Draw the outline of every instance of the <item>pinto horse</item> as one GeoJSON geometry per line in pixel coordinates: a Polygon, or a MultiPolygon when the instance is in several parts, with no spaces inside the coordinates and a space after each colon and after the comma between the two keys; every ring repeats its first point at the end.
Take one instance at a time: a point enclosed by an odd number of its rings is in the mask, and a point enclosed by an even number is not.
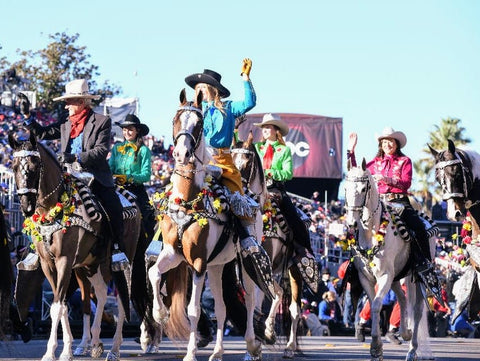
{"type": "MultiPolygon", "coordinates": [[[[88,211],[85,206],[84,198],[80,198],[78,184],[68,175],[64,173],[53,152],[37,140],[31,132],[29,140],[17,140],[13,133],[9,133],[9,143],[13,150],[13,160],[12,165],[21,207],[26,219],[24,226],[34,242],[36,252],[39,256],[41,267],[52,288],[53,300],[50,310],[52,324],[46,352],[41,361],[54,361],[57,344],[57,331],[60,322],[62,326],[64,347],[60,355],[60,360],[73,360],[72,348],[73,338],[69,324],[66,297],[73,272],[79,284],[84,304],[90,304],[90,288],[93,284],[98,301],[97,308],[91,331],[89,309],[84,308],[84,336],[79,347],[91,347],[93,357],[100,357],[103,351],[103,344],[99,338],[101,319],[107,296],[107,281],[113,277],[110,268],[110,250],[107,233],[102,228],[102,219],[88,211]]],[[[120,355],[119,349],[122,342],[122,330],[126,306],[129,302],[127,281],[122,272],[115,272],[114,278],[120,295],[118,322],[112,348],[107,355],[107,360],[118,360],[120,355]]],[[[140,233],[141,218],[138,208],[134,207],[127,217],[124,216],[126,253],[130,260],[134,259],[135,252],[140,233]]]]}
{"type": "MultiPolygon", "coordinates": [[[[275,322],[277,311],[282,303],[285,316],[290,317],[287,343],[284,350],[283,358],[293,358],[294,354],[298,347],[297,342],[297,328],[301,313],[300,305],[303,286],[303,280],[298,268],[293,260],[293,246],[287,242],[287,236],[279,225],[275,223],[275,231],[269,231],[263,234],[263,246],[272,262],[272,272],[281,282],[274,281],[275,297],[272,302],[266,322],[265,329],[265,341],[272,344],[276,343],[275,322]]],[[[236,166],[242,174],[242,180],[246,193],[253,195],[258,203],[263,206],[268,199],[268,195],[261,160],[253,144],[253,136],[251,132],[246,141],[235,144],[231,151],[236,166]]],[[[264,293],[259,293],[257,308],[261,309],[264,293]]],[[[263,223],[256,226],[263,229],[263,223]]]]}
{"type": "MultiPolygon", "coordinates": [[[[225,271],[225,267],[235,261],[238,255],[238,245],[234,242],[231,221],[227,213],[221,211],[221,206],[214,197],[209,184],[213,179],[206,171],[212,158],[206,147],[203,132],[203,114],[201,108],[202,97],[200,93],[194,102],[187,102],[184,89],[180,94],[180,106],[173,120],[173,130],[175,167],[172,177],[171,187],[161,196],[165,198],[165,204],[161,226],[163,241],[163,248],[158,257],[156,263],[149,271],[149,276],[154,292],[154,318],[159,322],[166,324],[165,332],[171,338],[188,340],[187,351],[184,361],[196,360],[197,344],[197,326],[200,315],[200,301],[206,273],[208,272],[210,287],[215,303],[215,313],[217,322],[216,341],[210,361],[222,360],[224,351],[223,342],[223,330],[226,317],[226,305],[224,299],[225,287],[234,287],[235,284],[222,283],[222,275],[225,271]],[[162,275],[166,274],[165,290],[171,301],[167,301],[168,311],[162,296],[162,275]]],[[[245,305],[247,310],[245,339],[247,348],[245,360],[261,360],[261,343],[255,339],[254,326],[255,284],[242,267],[239,271],[243,278],[245,305]]]]}
{"type": "Polygon", "coordinates": [[[424,326],[425,321],[420,322],[425,314],[420,282],[413,283],[412,277],[405,277],[410,270],[408,263],[410,250],[410,244],[401,237],[396,222],[395,215],[391,212],[387,212],[382,202],[372,175],[366,167],[365,159],[361,166],[349,168],[345,181],[345,204],[347,225],[356,230],[356,238],[350,241],[353,254],[355,268],[358,272],[359,280],[370,300],[372,325],[370,350],[371,360],[383,360],[383,347],[379,322],[383,299],[390,288],[396,293],[401,310],[400,333],[403,339],[410,342],[410,347],[405,360],[417,360],[417,351],[419,344],[419,338],[423,338],[423,333],[419,331],[420,325],[424,326]],[[403,293],[399,280],[403,276],[407,285],[407,296],[403,293]],[[374,291],[377,283],[378,289],[374,291]]]}
{"type": "Polygon", "coordinates": [[[452,318],[452,323],[468,305],[470,318],[474,319],[480,310],[480,291],[479,287],[480,273],[480,248],[478,242],[478,238],[480,234],[480,154],[474,150],[456,148],[453,141],[449,139],[447,149],[443,151],[438,151],[429,146],[431,152],[435,159],[435,176],[442,189],[444,199],[447,203],[447,217],[453,221],[457,221],[462,217],[466,216],[466,211],[470,212],[470,218],[472,222],[472,229],[471,242],[466,245],[466,249],[470,257],[470,263],[474,268],[462,276],[462,282],[467,284],[465,290],[458,295],[456,308],[452,318]]]}

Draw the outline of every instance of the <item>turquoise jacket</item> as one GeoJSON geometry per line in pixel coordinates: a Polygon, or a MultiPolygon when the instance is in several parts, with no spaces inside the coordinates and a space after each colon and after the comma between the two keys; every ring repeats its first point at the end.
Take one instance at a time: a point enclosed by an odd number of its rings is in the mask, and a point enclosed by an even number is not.
{"type": "Polygon", "coordinates": [[[111,151],[111,156],[109,159],[109,165],[113,174],[123,174],[127,176],[127,182],[131,183],[140,184],[150,181],[152,171],[151,170],[151,152],[149,148],[143,145],[141,146],[135,162],[135,149],[131,146],[135,146],[134,142],[123,141],[125,142],[115,144],[111,151]]]}
{"type": "Polygon", "coordinates": [[[206,144],[211,147],[216,148],[230,148],[232,143],[235,124],[235,119],[252,109],[256,104],[256,96],[251,81],[244,81],[244,101],[232,101],[228,100],[223,102],[223,113],[215,107],[212,102],[202,102],[202,107],[204,118],[204,133],[206,144]]]}
{"type": "MultiPolygon", "coordinates": [[[[293,163],[291,151],[289,147],[281,144],[277,141],[271,143],[274,149],[274,153],[272,161],[272,165],[270,169],[264,171],[266,177],[271,178],[276,181],[280,182],[284,182],[292,179],[293,175],[293,163]]],[[[259,142],[255,143],[255,147],[263,163],[263,158],[268,146],[268,142],[259,142]]]]}

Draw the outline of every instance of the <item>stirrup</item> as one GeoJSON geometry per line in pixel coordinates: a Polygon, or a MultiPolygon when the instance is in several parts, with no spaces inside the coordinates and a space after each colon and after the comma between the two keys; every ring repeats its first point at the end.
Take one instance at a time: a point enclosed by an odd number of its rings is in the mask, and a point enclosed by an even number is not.
{"type": "Polygon", "coordinates": [[[422,282],[426,288],[437,300],[444,308],[445,306],[444,302],[442,298],[440,285],[437,276],[435,272],[434,267],[431,262],[428,262],[417,266],[416,272],[422,282]]]}
{"type": "Polygon", "coordinates": [[[128,259],[124,252],[118,251],[117,252],[112,254],[112,266],[111,264],[112,271],[116,272],[118,271],[122,271],[128,268],[130,264],[128,259]]]}

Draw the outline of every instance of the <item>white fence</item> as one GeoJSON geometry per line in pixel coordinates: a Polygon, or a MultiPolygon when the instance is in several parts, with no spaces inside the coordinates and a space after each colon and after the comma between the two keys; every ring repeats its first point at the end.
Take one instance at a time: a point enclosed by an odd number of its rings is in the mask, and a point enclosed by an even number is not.
{"type": "MultiPolygon", "coordinates": [[[[11,170],[5,169],[0,169],[0,183],[3,189],[0,193],[0,202],[5,206],[5,218],[8,222],[13,234],[16,232],[21,232],[23,228],[23,222],[24,218],[20,209],[20,205],[18,200],[13,173],[11,170]]],[[[23,237],[15,237],[13,240],[15,248],[18,245],[26,245],[27,241],[23,237]]]]}

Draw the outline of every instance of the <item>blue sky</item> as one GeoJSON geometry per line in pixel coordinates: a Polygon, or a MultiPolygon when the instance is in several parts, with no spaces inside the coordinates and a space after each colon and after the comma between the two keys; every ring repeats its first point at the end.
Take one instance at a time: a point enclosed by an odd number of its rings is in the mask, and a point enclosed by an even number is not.
{"type": "Polygon", "coordinates": [[[79,33],[78,45],[86,46],[91,62],[99,66],[102,77],[122,87],[125,97],[138,97],[140,101],[140,119],[148,125],[155,136],[165,135],[170,140],[171,120],[178,104],[178,94],[185,85],[184,76],[209,68],[222,73],[222,81],[231,91],[231,100],[242,97],[240,73],[241,60],[246,56],[254,60],[251,76],[257,95],[257,106],[251,112],[282,112],[316,114],[343,118],[344,142],[351,131],[359,132],[358,155],[371,159],[376,151],[375,133],[379,133],[387,125],[406,133],[408,141],[405,151],[414,160],[419,158],[433,126],[448,116],[460,118],[473,142],[471,148],[480,149],[480,2],[472,0],[340,1],[216,1],[85,1],[79,2],[26,0],[20,3],[9,1],[2,4],[2,30],[0,55],[15,59],[15,48],[38,50],[49,43],[48,35],[56,32],[79,33]]]}

